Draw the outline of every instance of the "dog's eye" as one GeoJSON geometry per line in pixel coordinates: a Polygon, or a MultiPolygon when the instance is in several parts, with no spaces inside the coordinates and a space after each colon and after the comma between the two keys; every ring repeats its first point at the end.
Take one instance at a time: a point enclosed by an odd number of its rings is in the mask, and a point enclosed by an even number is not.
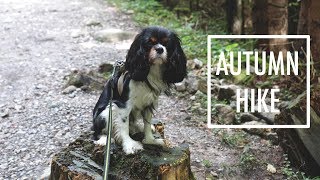
{"type": "Polygon", "coordinates": [[[155,37],[151,37],[149,40],[150,43],[155,44],[157,43],[157,39],[155,37]]]}
{"type": "Polygon", "coordinates": [[[167,45],[168,41],[168,38],[166,37],[161,40],[161,41],[163,45],[167,45]]]}

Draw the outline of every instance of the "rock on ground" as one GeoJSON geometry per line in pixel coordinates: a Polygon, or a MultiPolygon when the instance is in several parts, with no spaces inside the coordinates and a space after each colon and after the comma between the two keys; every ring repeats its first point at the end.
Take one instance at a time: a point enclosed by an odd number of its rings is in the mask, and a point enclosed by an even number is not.
{"type": "Polygon", "coordinates": [[[239,86],[233,85],[223,85],[219,86],[219,88],[217,98],[220,100],[230,100],[232,96],[236,95],[236,90],[241,88],[237,87],[239,86]]]}
{"type": "Polygon", "coordinates": [[[127,40],[133,40],[136,33],[132,32],[127,32],[120,29],[104,29],[99,31],[94,34],[94,39],[101,42],[117,42],[127,40]]]}
{"type": "Polygon", "coordinates": [[[219,124],[229,125],[230,124],[234,124],[235,116],[236,113],[235,112],[232,107],[229,106],[224,104],[215,104],[215,106],[214,106],[217,112],[216,114],[218,119],[216,120],[220,123],[219,124]]]}

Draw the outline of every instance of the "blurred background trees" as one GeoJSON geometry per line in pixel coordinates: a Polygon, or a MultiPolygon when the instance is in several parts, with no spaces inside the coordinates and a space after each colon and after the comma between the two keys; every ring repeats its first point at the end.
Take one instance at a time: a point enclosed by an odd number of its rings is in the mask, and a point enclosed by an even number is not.
{"type": "MultiPolygon", "coordinates": [[[[201,28],[207,30],[210,19],[219,20],[223,19],[225,22],[226,30],[231,34],[275,34],[279,35],[292,34],[310,34],[312,39],[311,48],[315,69],[320,69],[320,50],[316,50],[320,45],[320,0],[234,0],[157,0],[176,13],[178,17],[185,15],[189,15],[194,12],[197,12],[205,21],[199,20],[195,28],[201,28]]],[[[286,50],[288,42],[284,39],[272,40],[259,40],[256,47],[263,48],[274,51],[286,50]]],[[[318,82],[318,78],[313,79],[318,82]]]]}

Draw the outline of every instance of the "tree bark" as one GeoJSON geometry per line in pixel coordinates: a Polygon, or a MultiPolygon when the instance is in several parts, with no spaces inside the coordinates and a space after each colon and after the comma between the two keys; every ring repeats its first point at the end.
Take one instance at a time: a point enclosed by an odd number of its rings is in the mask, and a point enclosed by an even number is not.
{"type": "MultiPolygon", "coordinates": [[[[287,6],[288,4],[288,0],[268,0],[267,12],[268,26],[268,34],[273,35],[286,35],[288,30],[288,10],[287,6]]],[[[279,39],[270,39],[269,42],[269,47],[270,51],[272,51],[276,54],[281,51],[286,53],[287,47],[287,39],[281,39],[277,38],[279,39]]]]}
{"type": "Polygon", "coordinates": [[[305,18],[309,16],[309,13],[308,9],[310,5],[310,0],[303,0],[302,2],[301,0],[299,15],[298,23],[297,34],[305,35],[308,34],[308,18],[305,18]]]}
{"type": "MultiPolygon", "coordinates": [[[[268,20],[266,17],[267,12],[267,8],[266,8],[268,3],[267,0],[254,0],[253,11],[252,13],[253,27],[254,34],[261,35],[269,34],[268,33],[268,20]]],[[[264,46],[263,48],[262,44],[268,44],[268,40],[266,39],[259,39],[256,45],[258,49],[265,49],[268,47],[264,46]]]]}
{"type": "Polygon", "coordinates": [[[242,11],[242,1],[240,0],[236,0],[235,3],[236,3],[235,6],[236,6],[235,11],[235,15],[233,19],[232,29],[232,33],[235,34],[242,34],[242,26],[243,22],[242,11]]]}
{"type": "MultiPolygon", "coordinates": [[[[298,23],[297,30],[297,34],[300,35],[305,35],[309,34],[308,31],[308,21],[309,13],[308,9],[310,5],[310,0],[304,0],[300,2],[300,7],[298,23]]],[[[300,51],[304,50],[306,53],[306,40],[302,39],[303,40],[296,40],[296,42],[294,48],[296,50],[300,51]]]]}
{"type": "Polygon", "coordinates": [[[243,25],[242,8],[242,0],[227,0],[226,3],[227,7],[226,11],[227,17],[228,27],[228,31],[232,33],[233,34],[242,34],[243,29],[243,25]]]}
{"type": "MultiPolygon", "coordinates": [[[[302,1],[301,2],[301,6],[299,16],[299,20],[298,25],[297,34],[306,34],[310,35],[311,39],[311,59],[313,63],[313,69],[311,70],[315,70],[315,77],[311,77],[312,82],[317,83],[319,83],[320,71],[320,49],[319,51],[320,43],[320,10],[319,12],[320,6],[320,1],[316,0],[304,0],[302,1]]],[[[306,50],[305,46],[304,41],[302,41],[297,44],[297,47],[302,47],[306,50]]]]}
{"type": "MultiPolygon", "coordinates": [[[[284,35],[286,35],[288,30],[288,11],[287,7],[288,3],[288,0],[255,0],[254,8],[254,26],[255,34],[284,35]]],[[[263,49],[268,51],[272,51],[276,54],[281,51],[285,52],[287,49],[287,39],[262,39],[258,41],[258,48],[263,49]]]]}
{"type": "Polygon", "coordinates": [[[318,0],[311,0],[308,9],[309,14],[308,23],[308,31],[311,37],[311,50],[312,60],[314,64],[314,67],[317,72],[316,73],[316,77],[319,77],[316,79],[319,83],[320,71],[320,48],[319,50],[320,44],[320,1],[318,0]]]}
{"type": "Polygon", "coordinates": [[[242,0],[242,9],[243,23],[242,27],[243,31],[242,34],[252,34],[253,27],[252,22],[252,12],[253,0],[242,0]]]}

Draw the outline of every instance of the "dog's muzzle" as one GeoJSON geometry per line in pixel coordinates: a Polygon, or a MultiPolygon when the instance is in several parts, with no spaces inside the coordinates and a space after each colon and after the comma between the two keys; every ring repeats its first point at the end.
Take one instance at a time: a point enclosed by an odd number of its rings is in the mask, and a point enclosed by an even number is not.
{"type": "Polygon", "coordinates": [[[166,62],[167,56],[167,52],[166,47],[160,44],[157,44],[153,46],[150,51],[149,58],[150,63],[155,64],[153,63],[158,63],[162,64],[162,63],[166,62]]]}

